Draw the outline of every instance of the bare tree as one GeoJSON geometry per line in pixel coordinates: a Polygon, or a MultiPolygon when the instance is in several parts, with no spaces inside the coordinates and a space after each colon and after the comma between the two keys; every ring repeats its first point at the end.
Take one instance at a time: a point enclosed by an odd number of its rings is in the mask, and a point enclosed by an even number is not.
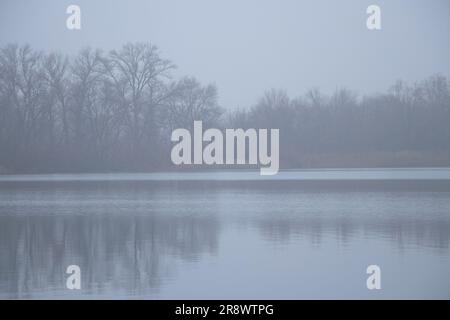
{"type": "Polygon", "coordinates": [[[68,58],[62,55],[51,53],[45,57],[43,66],[44,70],[44,79],[46,80],[48,87],[48,94],[50,95],[50,99],[54,104],[55,111],[52,109],[51,104],[49,107],[51,123],[52,141],[55,137],[54,126],[60,124],[60,130],[62,134],[60,143],[67,145],[69,141],[68,106],[70,83],[68,77],[68,58]]]}
{"type": "Polygon", "coordinates": [[[110,52],[108,59],[104,59],[104,65],[109,76],[121,100],[121,105],[125,110],[126,122],[130,138],[131,153],[136,156],[142,144],[144,137],[144,133],[148,133],[147,127],[154,128],[155,124],[154,116],[156,107],[162,104],[168,95],[164,81],[170,78],[170,71],[176,67],[168,60],[162,59],[156,46],[146,43],[142,43],[132,44],[130,43],[125,45],[118,51],[114,50],[110,52]]]}
{"type": "Polygon", "coordinates": [[[211,84],[203,87],[195,78],[189,77],[185,77],[176,83],[169,98],[163,108],[162,116],[167,122],[167,126],[170,130],[181,127],[186,128],[191,128],[194,121],[201,120],[207,126],[218,125],[218,120],[223,111],[218,104],[218,95],[216,86],[211,84]]]}
{"type": "Polygon", "coordinates": [[[12,121],[15,130],[11,136],[17,146],[14,150],[17,165],[32,166],[29,159],[26,154],[34,149],[34,143],[39,129],[39,118],[42,112],[42,100],[44,89],[42,79],[42,54],[34,51],[28,46],[9,45],[1,50],[0,57],[0,62],[2,73],[2,91],[6,94],[5,98],[9,104],[9,108],[10,112],[8,121],[12,121]]]}

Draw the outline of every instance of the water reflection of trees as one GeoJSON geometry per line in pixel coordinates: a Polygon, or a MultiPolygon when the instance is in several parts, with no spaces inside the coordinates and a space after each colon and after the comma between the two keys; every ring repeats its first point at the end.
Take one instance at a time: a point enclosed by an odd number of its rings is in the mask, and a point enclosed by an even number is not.
{"type": "Polygon", "coordinates": [[[324,237],[326,237],[336,240],[339,244],[346,245],[353,239],[360,237],[379,239],[383,239],[397,244],[399,248],[403,248],[412,246],[425,247],[429,247],[441,249],[448,249],[450,242],[450,221],[442,219],[435,220],[399,218],[395,219],[363,219],[343,217],[335,218],[312,217],[308,218],[303,218],[282,217],[278,218],[266,218],[259,221],[258,225],[263,237],[271,241],[288,241],[294,238],[310,239],[314,244],[320,244],[324,237]]]}
{"type": "Polygon", "coordinates": [[[215,253],[217,249],[218,223],[213,217],[198,216],[150,215],[120,216],[103,214],[91,216],[4,216],[0,217],[0,291],[20,297],[32,296],[33,292],[64,289],[66,276],[65,271],[68,265],[75,264],[79,265],[82,271],[83,289],[86,293],[145,294],[158,289],[159,285],[174,272],[174,259],[180,259],[185,262],[195,260],[205,253],[215,253]]]}
{"type": "MultiPolygon", "coordinates": [[[[270,243],[296,241],[319,246],[330,240],[346,246],[365,239],[390,242],[388,247],[409,248],[428,247],[447,252],[450,241],[450,203],[448,197],[448,186],[441,186],[435,190],[428,184],[407,184],[408,192],[399,191],[400,187],[378,182],[376,186],[362,188],[360,184],[346,188],[343,182],[329,185],[291,182],[207,182],[203,181],[151,182],[115,182],[6,183],[0,186],[0,297],[45,297],[46,292],[71,294],[65,287],[67,265],[76,264],[82,268],[83,293],[95,296],[148,296],[164,287],[164,282],[177,280],[177,272],[188,263],[200,261],[207,254],[218,254],[220,231],[225,230],[245,229],[259,241],[261,235],[270,243]]],[[[235,241],[240,242],[225,236],[221,241],[235,241]]]]}

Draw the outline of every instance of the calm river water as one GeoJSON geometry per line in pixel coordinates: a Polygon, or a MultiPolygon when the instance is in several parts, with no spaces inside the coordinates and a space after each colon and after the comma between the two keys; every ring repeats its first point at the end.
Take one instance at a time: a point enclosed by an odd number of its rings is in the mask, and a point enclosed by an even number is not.
{"type": "Polygon", "coordinates": [[[450,169],[401,169],[359,170],[325,170],[285,171],[274,177],[262,177],[256,172],[60,175],[34,175],[0,176],[0,298],[66,298],[223,299],[384,298],[450,298],[450,169]],[[66,290],[66,267],[77,264],[81,269],[82,290],[66,290]],[[381,290],[368,290],[366,286],[366,267],[374,263],[381,268],[381,290]]]}

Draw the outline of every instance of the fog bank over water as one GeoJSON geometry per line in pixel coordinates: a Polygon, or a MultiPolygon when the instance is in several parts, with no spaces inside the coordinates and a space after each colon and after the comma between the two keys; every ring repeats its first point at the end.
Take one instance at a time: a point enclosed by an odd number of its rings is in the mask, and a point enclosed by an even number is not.
{"type": "Polygon", "coordinates": [[[416,181],[427,180],[436,182],[441,180],[446,181],[450,181],[450,168],[392,168],[372,169],[359,168],[357,169],[328,169],[284,170],[275,175],[267,176],[263,176],[256,170],[252,171],[248,170],[234,171],[179,172],[135,173],[76,174],[26,174],[0,175],[0,182],[74,182],[78,181],[109,182],[139,181],[146,182],[165,182],[175,181],[179,182],[208,181],[232,182],[247,181],[285,181],[289,180],[298,182],[303,181],[337,181],[342,184],[345,181],[390,181],[416,181]]]}

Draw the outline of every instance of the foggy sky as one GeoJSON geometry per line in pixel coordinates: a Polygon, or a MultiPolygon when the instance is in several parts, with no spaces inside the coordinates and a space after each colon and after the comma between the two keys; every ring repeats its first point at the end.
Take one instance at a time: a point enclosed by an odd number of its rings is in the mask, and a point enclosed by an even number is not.
{"type": "Polygon", "coordinates": [[[33,48],[58,51],[71,54],[86,46],[107,49],[118,48],[127,42],[150,41],[159,47],[164,58],[172,59],[178,67],[175,76],[192,75],[204,83],[214,82],[218,86],[221,106],[230,108],[251,106],[269,88],[285,89],[292,97],[316,86],[328,93],[339,87],[348,87],[362,94],[383,91],[398,79],[415,82],[437,72],[450,76],[450,2],[446,0],[421,1],[417,0],[344,0],[340,1],[306,0],[122,0],[0,0],[0,45],[13,42],[30,44],[33,48]],[[366,7],[371,4],[378,4],[382,11],[382,31],[369,31],[366,27],[366,7]],[[71,4],[80,5],[82,13],[82,31],[71,31],[66,28],[66,7],[71,4]]]}

